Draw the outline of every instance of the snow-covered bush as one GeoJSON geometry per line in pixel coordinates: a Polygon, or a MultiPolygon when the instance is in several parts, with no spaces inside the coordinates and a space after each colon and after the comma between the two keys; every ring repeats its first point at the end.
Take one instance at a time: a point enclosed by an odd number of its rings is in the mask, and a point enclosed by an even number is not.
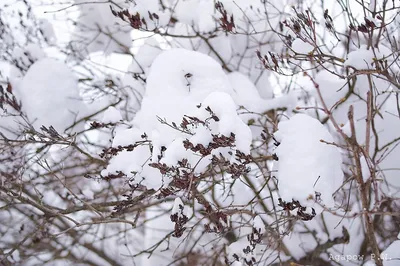
{"type": "Polygon", "coordinates": [[[400,167],[400,106],[399,21],[400,4],[394,1],[196,0],[135,0],[123,1],[3,0],[0,6],[0,265],[378,265],[400,265],[400,167]]]}

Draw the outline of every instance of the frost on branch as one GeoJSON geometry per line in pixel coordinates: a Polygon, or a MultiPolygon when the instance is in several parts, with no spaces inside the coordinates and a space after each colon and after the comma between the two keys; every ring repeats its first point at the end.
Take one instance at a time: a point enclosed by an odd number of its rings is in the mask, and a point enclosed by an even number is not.
{"type": "Polygon", "coordinates": [[[276,154],[279,159],[277,165],[278,175],[277,173],[279,193],[283,201],[291,203],[290,210],[297,209],[301,211],[305,211],[304,207],[315,207],[315,201],[322,201],[323,204],[330,207],[334,206],[333,194],[340,185],[343,179],[343,174],[341,169],[342,163],[341,155],[337,147],[323,143],[322,140],[326,142],[333,143],[333,138],[327,130],[319,121],[304,114],[298,114],[286,121],[280,122],[278,126],[278,131],[273,135],[281,143],[276,149],[276,154]]]}

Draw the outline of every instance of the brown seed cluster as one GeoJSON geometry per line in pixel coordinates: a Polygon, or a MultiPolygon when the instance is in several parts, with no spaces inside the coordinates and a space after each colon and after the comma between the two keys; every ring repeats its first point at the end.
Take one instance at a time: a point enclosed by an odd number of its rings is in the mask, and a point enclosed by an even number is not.
{"type": "Polygon", "coordinates": [[[175,213],[170,216],[171,221],[175,223],[174,230],[174,234],[173,232],[172,236],[178,238],[182,236],[184,231],[186,230],[186,227],[184,225],[188,222],[188,218],[184,213],[184,205],[183,207],[180,203],[179,208],[179,213],[175,213]]]}
{"type": "MultiPolygon", "coordinates": [[[[130,14],[128,10],[116,11],[110,6],[111,11],[114,16],[119,18],[126,22],[128,22],[131,27],[135,29],[148,29],[148,26],[146,21],[144,17],[143,17],[138,13],[134,14],[134,15],[130,14]]],[[[148,11],[149,19],[155,23],[155,25],[157,24],[159,19],[159,15],[155,13],[152,13],[148,11]]]]}
{"type": "Polygon", "coordinates": [[[233,15],[228,15],[226,10],[221,2],[216,2],[215,6],[216,10],[220,13],[222,17],[218,20],[220,20],[220,25],[224,31],[232,33],[234,28],[235,28],[235,24],[233,15]]]}
{"type": "Polygon", "coordinates": [[[300,201],[294,200],[292,198],[292,202],[286,202],[279,198],[278,201],[278,206],[282,207],[284,211],[291,211],[297,209],[297,218],[298,218],[304,221],[308,221],[313,219],[316,215],[315,209],[313,208],[311,208],[312,210],[311,214],[306,212],[306,207],[304,207],[298,202],[300,201]]]}

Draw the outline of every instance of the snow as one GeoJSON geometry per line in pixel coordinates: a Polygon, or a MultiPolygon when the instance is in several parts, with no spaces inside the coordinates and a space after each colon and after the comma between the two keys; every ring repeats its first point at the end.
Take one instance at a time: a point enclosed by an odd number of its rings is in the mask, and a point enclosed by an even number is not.
{"type": "Polygon", "coordinates": [[[254,112],[261,113],[274,109],[279,108],[283,108],[292,109],[296,106],[297,98],[293,93],[289,93],[286,95],[272,99],[263,99],[260,95],[256,87],[253,83],[248,77],[243,74],[239,72],[232,72],[228,74],[228,77],[232,87],[235,92],[232,96],[234,99],[237,105],[242,106],[247,110],[254,112]]]}
{"type": "MultiPolygon", "coordinates": [[[[183,142],[186,138],[196,144],[203,143],[207,148],[212,139],[212,134],[230,137],[231,133],[235,134],[235,149],[245,153],[249,153],[252,136],[250,129],[237,114],[237,105],[232,98],[235,93],[227,76],[217,62],[207,55],[183,49],[174,49],[161,53],[152,63],[147,80],[146,91],[139,111],[131,122],[132,129],[117,129],[113,143],[113,147],[129,145],[142,140],[139,136],[146,132],[148,140],[152,142],[152,154],[147,146],[135,148],[133,152],[123,152],[112,159],[107,169],[103,171],[103,175],[114,172],[118,169],[122,170],[129,177],[134,177],[136,172],[146,177],[144,184],[151,188],[157,189],[164,185],[169,180],[165,180],[158,174],[154,174],[154,170],[147,165],[151,162],[158,162],[161,155],[161,162],[170,166],[176,165],[178,161],[186,157],[191,165],[196,165],[199,156],[183,147],[183,142]],[[206,125],[198,125],[191,129],[193,136],[181,132],[161,123],[158,117],[171,124],[173,122],[179,125],[185,115],[193,116],[206,121],[211,115],[205,110],[208,106],[219,119],[218,123],[211,118],[206,125]],[[166,151],[162,154],[161,150],[162,146],[166,147],[166,151]]],[[[227,149],[218,148],[212,152],[216,154],[222,153],[230,160],[234,159],[234,152],[230,156],[227,149]]],[[[208,158],[196,167],[196,171],[201,171],[210,162],[208,158]]]]}
{"type": "MultiPolygon", "coordinates": [[[[349,211],[339,209],[335,209],[335,214],[332,212],[326,211],[309,221],[302,223],[296,223],[291,234],[284,237],[283,242],[287,248],[291,251],[291,254],[294,258],[299,259],[306,256],[307,252],[314,250],[320,244],[338,237],[343,237],[342,227],[345,227],[350,236],[349,242],[331,247],[328,251],[333,257],[338,256],[352,254],[359,254],[361,246],[364,240],[364,236],[363,221],[360,219],[353,219],[352,215],[359,213],[360,209],[357,203],[349,207],[349,211]],[[310,230],[316,232],[316,235],[304,234],[304,230],[310,230]],[[342,218],[342,216],[347,216],[351,218],[342,218]]],[[[282,229],[282,232],[287,229],[282,229]]]]}
{"type": "Polygon", "coordinates": [[[119,110],[112,106],[110,106],[104,113],[102,121],[102,123],[108,124],[106,123],[115,123],[119,122],[123,119],[119,110]]]}
{"type": "Polygon", "coordinates": [[[274,94],[274,88],[271,84],[270,80],[269,79],[269,74],[267,71],[263,71],[255,82],[255,84],[261,98],[264,99],[269,99],[273,98],[274,94]]]}
{"type": "Polygon", "coordinates": [[[348,57],[344,64],[345,66],[349,66],[353,67],[358,70],[369,69],[376,69],[375,64],[375,60],[388,59],[389,65],[391,61],[388,57],[394,53],[391,50],[383,46],[380,46],[379,49],[367,49],[367,45],[363,45],[357,50],[353,51],[348,54],[348,57]]]}
{"type": "Polygon", "coordinates": [[[303,114],[296,114],[287,121],[280,122],[278,125],[278,130],[274,135],[280,144],[275,151],[279,159],[276,169],[278,170],[277,176],[279,192],[282,199],[287,202],[294,200],[298,200],[303,207],[314,207],[315,192],[321,193],[321,198],[324,204],[329,207],[334,207],[334,202],[332,195],[343,181],[343,175],[341,167],[342,163],[341,155],[337,147],[323,143],[319,140],[323,140],[332,143],[333,139],[329,132],[318,120],[303,114]]]}
{"type": "Polygon", "coordinates": [[[47,19],[42,18],[42,19],[39,20],[39,23],[40,29],[43,35],[46,39],[49,44],[55,44],[56,42],[56,38],[53,26],[47,19]]]}
{"type": "Polygon", "coordinates": [[[24,69],[25,69],[29,68],[32,64],[34,62],[45,57],[46,55],[39,45],[33,43],[29,43],[23,49],[17,46],[14,47],[12,54],[16,64],[20,67],[24,69]]]}
{"type": "Polygon", "coordinates": [[[254,219],[253,223],[253,227],[261,234],[264,234],[266,231],[265,225],[260,216],[256,216],[254,219]]]}
{"type": "MultiPolygon", "coordinates": [[[[121,23],[121,20],[113,15],[110,10],[110,3],[99,0],[92,1],[88,4],[86,0],[75,0],[75,4],[79,7],[80,13],[74,33],[71,36],[73,46],[85,56],[85,53],[102,52],[106,54],[109,54],[113,52],[122,52],[126,51],[131,47],[132,41],[130,35],[131,29],[128,25],[121,23]]],[[[115,4],[122,7],[127,7],[124,1],[119,0],[114,2],[115,4]]],[[[114,4],[113,8],[118,10],[114,4]]]]}
{"type": "MultiPolygon", "coordinates": [[[[276,251],[285,264],[303,257],[318,246],[343,235],[341,226],[346,227],[350,235],[349,243],[336,245],[320,255],[359,254],[365,236],[362,218],[341,218],[354,215],[361,210],[353,183],[351,195],[341,191],[333,198],[332,194],[343,182],[343,171],[350,176],[348,153],[322,141],[344,144],[329,120],[324,125],[304,114],[293,115],[292,109],[300,103],[310,109],[304,112],[322,121],[327,118],[325,113],[312,108],[321,104],[311,81],[308,89],[299,88],[298,76],[279,78],[262,68],[253,51],[284,53],[286,48],[275,34],[278,23],[294,13],[290,9],[294,1],[222,0],[229,16],[233,14],[238,34],[211,33],[218,25],[220,14],[214,10],[214,0],[165,0],[162,8],[159,0],[112,1],[123,8],[129,7],[131,14],[139,12],[150,28],[159,27],[159,34],[135,31],[110,12],[109,3],[99,0],[87,2],[76,0],[75,5],[53,15],[62,23],[61,13],[68,16],[68,24],[61,32],[49,15],[34,27],[43,33],[38,42],[27,35],[6,51],[5,57],[12,57],[10,80],[15,94],[35,129],[52,125],[61,133],[76,120],[88,116],[81,101],[79,87],[91,90],[99,84],[103,87],[105,68],[115,68],[110,63],[112,57],[122,74],[109,76],[116,82],[114,88],[104,88],[105,99],[96,100],[92,106],[90,120],[117,124],[104,129],[90,129],[76,136],[76,145],[96,158],[101,149],[111,146],[116,151],[133,144],[139,144],[131,151],[118,151],[116,156],[101,158],[108,164],[102,175],[122,173],[127,176],[96,187],[92,179],[84,179],[74,164],[78,161],[88,165],[91,173],[101,170],[83,155],[72,154],[76,146],[52,144],[41,159],[46,160],[56,173],[65,179],[80,199],[102,203],[106,196],[109,201],[121,201],[121,194],[132,189],[127,184],[141,184],[132,196],[139,195],[144,190],[165,188],[172,178],[149,166],[150,162],[175,166],[184,159],[195,168],[193,174],[205,174],[193,184],[216,209],[230,212],[226,227],[234,233],[238,242],[213,234],[204,234],[204,206],[191,198],[191,192],[184,190],[161,200],[155,195],[144,199],[136,230],[117,223],[76,228],[78,233],[84,233],[75,246],[67,236],[53,248],[62,255],[71,254],[100,265],[107,263],[81,246],[88,243],[120,264],[155,265],[166,265],[189,251],[203,259],[227,246],[230,260],[234,260],[233,253],[239,255],[239,265],[264,253],[259,250],[247,254],[242,250],[249,246],[248,236],[254,229],[265,234],[267,226],[281,234],[281,239],[291,257],[276,251]],[[296,220],[288,229],[285,216],[279,221],[267,210],[273,210],[276,198],[282,197],[286,201],[299,200],[303,206],[317,208],[315,192],[321,193],[322,204],[330,208],[340,201],[350,204],[322,213],[309,221],[296,220]],[[276,153],[280,161],[256,161],[248,166],[249,174],[238,178],[219,170],[219,165],[205,173],[213,155],[221,154],[231,162],[235,162],[235,150],[261,157],[276,153]],[[232,132],[235,137],[234,147],[217,148],[204,158],[183,145],[186,140],[207,148],[215,136],[229,136],[232,132]],[[183,215],[179,206],[184,206],[183,201],[190,203],[183,211],[195,211],[184,237],[178,240],[168,236],[173,229],[169,214],[183,215]],[[259,139],[262,128],[258,123],[262,123],[269,136],[278,128],[275,138],[282,143],[276,149],[259,139]],[[78,9],[81,13],[71,39],[61,43],[59,34],[73,23],[78,9]],[[188,125],[187,133],[177,129],[185,116],[194,116],[207,122],[188,125]],[[79,62],[66,44],[90,54],[88,59],[79,62]],[[59,48],[70,65],[46,57],[56,54],[59,48]],[[157,245],[157,249],[143,254],[133,258],[134,254],[157,245]],[[161,18],[152,24],[149,13],[158,13],[161,18]],[[173,34],[191,38],[160,36],[167,32],[173,34]],[[77,83],[83,75],[94,79],[77,83]],[[218,119],[210,118],[209,107],[218,119]],[[20,70],[12,66],[17,63],[21,65],[20,70]],[[77,60],[73,73],[70,68],[77,60]],[[68,178],[77,177],[78,183],[68,178]],[[106,57],[110,60],[92,60],[106,57]],[[98,69],[92,65],[105,65],[98,69]],[[269,112],[277,108],[287,109],[269,112]],[[125,54],[118,57],[115,52],[125,54]],[[265,9],[269,18],[265,19],[265,9]],[[55,46],[48,49],[47,44],[55,46]]],[[[396,96],[389,83],[370,75],[374,88],[374,129],[379,136],[379,141],[371,134],[370,153],[379,150],[374,157],[377,161],[378,197],[398,195],[400,185],[397,170],[400,147],[396,141],[388,150],[381,147],[397,138],[400,131],[396,96]]],[[[370,90],[366,75],[357,75],[356,82],[340,79],[327,71],[347,72],[339,65],[325,64],[326,70],[318,67],[309,72],[318,84],[326,104],[339,124],[346,124],[349,105],[354,106],[357,140],[362,148],[365,143],[366,92],[370,90]],[[349,85],[353,85],[354,94],[349,96],[349,85]],[[335,104],[346,98],[346,102],[335,104]]],[[[24,188],[38,196],[45,204],[66,209],[81,203],[75,196],[63,194],[64,187],[48,189],[46,175],[34,164],[27,167],[19,182],[36,182],[41,185],[24,188]]],[[[382,46],[373,50],[354,47],[360,43],[366,43],[361,36],[357,41],[349,42],[349,53],[345,65],[357,69],[375,69],[374,60],[386,57],[392,74],[397,72],[390,50],[382,46]]],[[[346,58],[341,44],[324,37],[317,28],[319,48],[325,54],[346,58]]],[[[306,55],[314,50],[314,46],[297,38],[293,43],[293,51],[306,55]]],[[[0,117],[1,131],[18,126],[15,117],[0,117]]],[[[397,240],[382,253],[398,259],[399,244],[397,240]]],[[[80,222],[93,219],[87,210],[77,214],[65,214],[80,222]]],[[[363,180],[367,181],[370,174],[366,157],[361,157],[363,180]]],[[[274,243],[266,243],[273,235],[264,236],[260,246],[272,250],[274,243]]],[[[340,9],[334,10],[328,2],[329,13],[337,22],[340,9]]],[[[117,219],[135,220],[135,213],[127,212],[117,219]]],[[[0,166],[2,172],[13,168],[16,162],[0,166]]],[[[7,45],[14,44],[6,31],[4,41],[7,45]]],[[[6,218],[24,217],[5,211],[6,218]]],[[[6,242],[19,228],[15,225],[11,235],[7,231],[6,242]]],[[[390,243],[379,240],[382,250],[390,243]]],[[[83,124],[71,130],[82,132],[83,124]]],[[[395,260],[388,261],[383,265],[395,265],[395,260]]],[[[18,260],[22,255],[17,251],[13,256],[18,260]]],[[[41,258],[52,259],[46,251],[41,258]]],[[[25,236],[21,233],[14,240],[19,241],[25,236]]],[[[2,82],[9,78],[7,74],[1,76],[2,82]]],[[[304,1],[313,10],[312,1],[304,1]]],[[[321,13],[312,13],[316,17],[322,17],[323,9],[321,13]]],[[[222,258],[214,264],[224,264],[222,258]]],[[[342,188],[348,191],[349,182],[342,188]]],[[[348,124],[342,128],[348,133],[348,124]]],[[[3,177],[3,187],[8,181],[3,177]]]]}
{"type": "Polygon", "coordinates": [[[370,171],[366,160],[364,156],[361,156],[360,158],[362,173],[364,183],[365,182],[367,182],[367,181],[370,177],[370,171]]]}
{"type": "Polygon", "coordinates": [[[194,145],[200,144],[206,147],[207,147],[210,142],[212,142],[212,133],[210,129],[204,126],[200,126],[195,129],[196,133],[190,138],[190,142],[194,145]]]}
{"type": "Polygon", "coordinates": [[[228,250],[228,257],[229,261],[236,261],[236,259],[234,256],[234,254],[238,256],[240,260],[245,259],[250,259],[251,261],[252,254],[253,256],[252,252],[248,254],[244,253],[244,251],[243,250],[247,248],[249,246],[249,242],[246,240],[242,239],[242,240],[237,241],[229,245],[228,250]]]}
{"type": "MultiPolygon", "coordinates": [[[[202,144],[207,148],[212,139],[212,135],[223,135],[229,137],[232,132],[235,136],[235,146],[232,151],[238,150],[246,154],[250,153],[250,147],[252,140],[252,133],[246,122],[245,117],[238,115],[237,110],[240,105],[244,105],[252,110],[262,112],[279,107],[290,107],[295,105],[295,96],[291,95],[274,99],[264,100],[259,96],[256,88],[248,78],[237,72],[226,75],[219,64],[209,56],[200,53],[182,49],[172,49],[159,54],[152,63],[147,80],[145,93],[140,109],[133,120],[128,123],[132,125],[132,129],[117,129],[113,142],[113,147],[124,146],[143,140],[140,136],[144,133],[148,136],[148,140],[152,142],[152,154],[148,147],[137,147],[133,152],[123,152],[112,159],[109,166],[102,174],[114,173],[118,169],[123,171],[128,177],[141,176],[145,177],[144,184],[150,188],[157,189],[165,185],[168,179],[163,178],[147,165],[152,162],[160,162],[172,166],[184,158],[188,159],[189,164],[196,165],[198,161],[198,155],[183,147],[183,142],[186,138],[195,145],[202,144]],[[185,115],[197,117],[202,120],[207,120],[206,125],[199,124],[190,129],[192,136],[181,132],[161,123],[159,118],[167,123],[179,125],[185,115]],[[209,119],[210,113],[206,110],[208,106],[219,120],[209,119]],[[164,145],[166,152],[160,151],[164,145]],[[126,164],[132,164],[131,168],[126,164]]],[[[217,155],[222,154],[229,160],[234,160],[235,152],[227,153],[232,149],[226,148],[218,148],[211,152],[217,155]]],[[[196,171],[201,171],[211,161],[207,159],[197,166],[196,171]]]]}
{"type": "Polygon", "coordinates": [[[251,108],[252,110],[255,106],[254,105],[257,100],[261,100],[260,96],[255,86],[248,77],[243,74],[239,72],[235,71],[228,74],[228,77],[232,87],[236,93],[235,93],[234,97],[237,104],[242,105],[247,108],[251,108]]]}
{"type": "Polygon", "coordinates": [[[182,218],[183,213],[184,209],[184,205],[182,201],[178,196],[174,201],[174,203],[171,214],[174,215],[178,215],[178,217],[182,218]]]}
{"type": "Polygon", "coordinates": [[[150,96],[160,95],[160,98],[165,95],[176,96],[181,95],[185,96],[189,95],[192,98],[203,98],[213,91],[231,91],[228,80],[219,63],[208,56],[200,53],[183,49],[173,49],[164,52],[158,56],[152,65],[148,80],[148,84],[146,93],[150,96]],[[188,73],[193,74],[189,79],[184,76],[188,73]]]}
{"type": "Polygon", "coordinates": [[[125,146],[127,146],[137,141],[143,140],[141,137],[143,133],[139,131],[139,129],[133,127],[131,128],[120,128],[116,129],[116,134],[114,138],[112,143],[112,147],[125,146]]]}
{"type": "MultiPolygon", "coordinates": [[[[335,75],[332,74],[325,70],[322,70],[316,75],[315,80],[317,84],[321,84],[320,89],[321,94],[324,101],[329,108],[333,107],[336,103],[345,98],[349,90],[348,86],[346,86],[346,82],[335,75]]],[[[354,104],[355,100],[351,99],[342,104],[338,107],[332,110],[332,114],[336,121],[340,124],[344,124],[348,121],[347,114],[350,103],[354,104]]],[[[314,88],[313,84],[308,85],[312,90],[315,98],[320,100],[318,95],[314,88]]]]}
{"type": "Polygon", "coordinates": [[[196,161],[194,160],[197,158],[194,158],[192,152],[185,149],[183,143],[184,139],[182,138],[177,138],[168,146],[163,158],[160,162],[164,163],[169,166],[174,166],[178,163],[177,162],[183,160],[181,159],[186,159],[192,164],[190,165],[194,165],[196,161]]]}
{"type": "Polygon", "coordinates": [[[111,159],[107,168],[101,172],[102,176],[106,176],[110,174],[114,174],[118,171],[120,171],[126,174],[129,174],[133,172],[138,172],[142,169],[138,162],[136,162],[135,157],[132,156],[131,152],[126,151],[122,151],[116,156],[111,159]]]}
{"type": "Polygon", "coordinates": [[[84,111],[85,107],[80,99],[77,79],[68,67],[63,63],[54,59],[49,58],[45,58],[38,61],[31,66],[22,80],[18,85],[16,89],[22,103],[22,108],[37,130],[43,125],[47,127],[52,126],[60,133],[62,133],[75,122],[84,111]]]}
{"type": "MultiPolygon", "coordinates": [[[[250,128],[238,117],[236,110],[236,105],[232,99],[227,93],[223,92],[213,92],[203,101],[202,106],[206,107],[210,107],[211,109],[219,119],[218,123],[217,121],[210,122],[211,133],[215,134],[219,133],[226,136],[230,136],[231,133],[234,133],[236,137],[235,142],[237,149],[247,154],[250,153],[250,146],[252,139],[250,128]]],[[[198,115],[199,119],[205,119],[211,115],[204,109],[200,108],[200,111],[198,115]]]]}
{"type": "MultiPolygon", "coordinates": [[[[228,79],[219,64],[209,57],[200,53],[181,49],[174,49],[161,53],[152,64],[147,80],[146,92],[142,104],[141,109],[137,114],[132,124],[141,125],[144,132],[150,132],[155,128],[159,126],[159,122],[157,116],[164,118],[171,122],[180,123],[184,115],[192,115],[197,110],[196,105],[200,104],[212,91],[223,91],[227,92],[231,91],[228,79]],[[189,72],[192,76],[188,78],[185,77],[189,72]]],[[[173,138],[168,137],[170,129],[164,130],[164,138],[171,141],[173,138]]]]}
{"type": "Polygon", "coordinates": [[[91,189],[87,188],[86,188],[82,190],[82,194],[84,195],[85,199],[89,200],[93,200],[94,198],[94,193],[91,189]]]}
{"type": "Polygon", "coordinates": [[[129,66],[129,71],[136,73],[140,73],[144,72],[147,73],[150,67],[154,60],[162,51],[158,42],[155,38],[148,38],[140,47],[137,52],[130,67],[129,66]]]}
{"type": "Polygon", "coordinates": [[[308,54],[314,50],[314,46],[308,43],[307,43],[300,39],[295,39],[292,44],[292,49],[297,53],[304,54],[308,54]]]}
{"type": "Polygon", "coordinates": [[[254,249],[254,251],[252,247],[252,246],[248,240],[243,238],[229,245],[227,249],[228,259],[229,262],[233,263],[233,265],[249,265],[249,262],[253,261],[253,262],[260,258],[265,251],[262,246],[263,245],[256,245],[254,249]],[[249,248],[253,251],[247,252],[244,251],[249,248]]]}
{"type": "Polygon", "coordinates": [[[210,0],[201,1],[193,0],[186,1],[179,1],[176,7],[175,12],[178,20],[188,25],[195,25],[197,29],[201,32],[210,32],[216,28],[216,24],[212,16],[214,12],[214,2],[210,0]],[[187,10],[196,10],[195,14],[187,10]]]}

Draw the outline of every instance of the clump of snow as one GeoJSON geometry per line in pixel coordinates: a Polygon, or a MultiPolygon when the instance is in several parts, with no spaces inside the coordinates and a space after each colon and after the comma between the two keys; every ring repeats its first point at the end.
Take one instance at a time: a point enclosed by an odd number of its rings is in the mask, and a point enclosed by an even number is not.
{"type": "Polygon", "coordinates": [[[320,192],[320,197],[325,205],[333,207],[334,202],[332,196],[343,180],[343,174],[341,168],[342,162],[341,155],[337,147],[323,143],[319,140],[322,140],[333,143],[333,139],[328,131],[318,120],[303,114],[297,114],[287,121],[280,122],[278,126],[278,130],[274,135],[280,144],[276,149],[276,153],[279,159],[277,168],[278,172],[278,186],[280,195],[283,200],[289,202],[293,199],[299,201],[302,206],[307,207],[313,206],[314,200],[310,203],[309,199],[315,199],[315,193],[320,192]]]}
{"type": "Polygon", "coordinates": [[[178,217],[182,218],[183,215],[184,205],[182,201],[178,196],[174,201],[174,203],[171,214],[174,215],[178,215],[178,217]]]}
{"type": "Polygon", "coordinates": [[[164,144],[168,144],[177,137],[177,131],[165,125],[161,125],[157,117],[180,124],[184,115],[190,115],[192,116],[198,112],[197,106],[212,92],[217,91],[232,92],[229,82],[220,65],[214,60],[208,56],[197,52],[180,49],[172,49],[161,54],[155,59],[151,67],[147,80],[146,92],[143,99],[141,109],[137,114],[132,122],[136,126],[142,131],[149,134],[156,129],[163,134],[164,144]]]}
{"type": "Polygon", "coordinates": [[[155,38],[148,38],[143,45],[141,45],[136,54],[130,67],[129,66],[129,71],[136,73],[148,72],[148,68],[150,67],[154,60],[162,51],[158,42],[155,38]]]}
{"type": "Polygon", "coordinates": [[[127,146],[130,144],[134,143],[134,142],[142,140],[141,135],[142,137],[143,132],[140,132],[137,128],[133,127],[134,128],[127,128],[129,129],[124,128],[120,128],[116,129],[116,134],[113,140],[112,145],[114,147],[123,146],[127,146]]]}
{"type": "MultiPolygon", "coordinates": [[[[230,95],[224,92],[213,92],[203,101],[202,106],[206,107],[210,107],[213,113],[218,117],[219,121],[217,123],[216,121],[210,122],[211,133],[216,134],[221,134],[225,136],[230,136],[231,132],[235,134],[235,142],[237,149],[247,154],[250,153],[250,146],[252,139],[250,128],[241,120],[237,114],[236,109],[236,105],[230,96],[230,95]]],[[[201,119],[205,119],[211,115],[203,108],[200,108],[200,113],[196,116],[201,119]]]]}
{"type": "Polygon", "coordinates": [[[232,132],[235,137],[235,147],[229,148],[220,148],[213,150],[212,154],[222,154],[229,160],[235,160],[235,149],[249,154],[252,137],[251,130],[239,117],[237,113],[238,105],[245,105],[250,109],[262,112],[273,108],[289,106],[294,102],[292,95],[275,99],[263,100],[258,95],[257,90],[249,79],[243,75],[238,73],[227,76],[217,62],[209,56],[196,52],[183,49],[174,49],[161,53],[152,63],[147,80],[145,94],[139,111],[131,122],[132,129],[117,129],[113,142],[113,147],[124,146],[145,141],[151,142],[151,149],[148,143],[143,146],[136,147],[133,151],[120,153],[111,160],[108,168],[102,172],[103,175],[112,174],[121,171],[130,178],[134,178],[150,188],[159,189],[169,181],[163,177],[153,168],[148,166],[149,163],[164,163],[169,166],[175,165],[185,157],[190,165],[197,165],[196,171],[200,171],[210,163],[210,159],[203,160],[198,166],[198,154],[184,148],[183,142],[186,138],[195,145],[200,144],[207,148],[212,141],[214,135],[230,137],[232,132]],[[208,122],[204,125],[200,123],[189,130],[190,134],[181,132],[173,128],[172,124],[179,125],[185,115],[199,118],[208,122]],[[209,119],[211,113],[205,109],[209,107],[219,120],[209,119]],[[252,95],[257,100],[252,100],[248,93],[252,95]],[[146,139],[141,138],[145,132],[146,139]]]}
{"type": "Polygon", "coordinates": [[[136,182],[141,182],[149,188],[158,189],[167,184],[169,180],[159,174],[156,169],[149,166],[150,163],[164,163],[169,166],[173,166],[184,158],[188,160],[189,165],[197,165],[196,171],[200,171],[210,163],[210,158],[203,160],[198,165],[199,155],[184,148],[183,142],[187,139],[195,145],[201,144],[207,149],[212,141],[214,135],[230,137],[233,132],[235,138],[234,147],[230,148],[218,148],[213,150],[212,154],[222,154],[229,160],[235,160],[235,149],[245,153],[249,153],[252,139],[251,131],[238,115],[238,105],[245,105],[249,108],[262,112],[280,106],[285,107],[293,103],[293,96],[264,100],[258,96],[257,90],[248,78],[238,73],[227,76],[217,62],[209,56],[196,52],[183,49],[174,49],[161,53],[152,64],[147,78],[145,95],[141,104],[141,108],[131,122],[132,129],[117,129],[113,142],[113,147],[124,146],[137,143],[142,143],[130,151],[125,151],[113,157],[107,169],[102,172],[103,176],[121,171],[127,176],[136,182]],[[189,133],[182,132],[173,128],[173,124],[179,126],[185,116],[197,117],[201,120],[207,120],[206,124],[199,123],[192,127],[188,128],[189,133]],[[208,106],[218,119],[210,119],[210,112],[208,106]],[[247,90],[256,99],[255,101],[246,95],[247,90]]]}
{"type": "MultiPolygon", "coordinates": [[[[89,3],[85,0],[75,0],[76,5],[80,8],[80,13],[74,33],[72,36],[72,43],[74,47],[80,51],[91,53],[99,51],[109,54],[113,52],[126,52],[131,47],[132,41],[130,35],[132,28],[124,24],[122,24],[120,19],[115,17],[110,10],[110,3],[105,3],[104,1],[96,0],[89,3]]],[[[116,6],[127,8],[125,1],[114,1],[113,8],[118,10],[116,6]]]]}
{"type": "Polygon", "coordinates": [[[248,110],[255,112],[261,113],[277,108],[286,108],[290,109],[295,107],[297,99],[293,93],[288,94],[274,99],[265,99],[261,98],[256,87],[247,76],[239,72],[233,72],[228,74],[229,79],[232,87],[235,91],[232,96],[237,104],[244,107],[248,110]]]}
{"type": "Polygon", "coordinates": [[[314,46],[308,43],[307,43],[300,39],[295,39],[292,44],[292,49],[297,53],[303,54],[307,54],[313,51],[314,50],[314,46]]]}
{"type": "Polygon", "coordinates": [[[119,122],[123,119],[119,110],[112,106],[110,106],[104,113],[102,121],[102,123],[108,124],[106,123],[115,123],[119,122]]]}
{"type": "Polygon", "coordinates": [[[203,1],[191,0],[186,1],[179,1],[176,7],[175,12],[178,20],[188,25],[195,25],[197,29],[201,32],[210,32],[216,28],[216,24],[212,16],[214,12],[214,2],[209,0],[203,1]],[[194,13],[187,10],[197,10],[194,13]]]}
{"type": "Polygon", "coordinates": [[[179,95],[203,98],[211,92],[216,90],[223,91],[231,91],[229,82],[220,64],[210,57],[198,52],[181,49],[172,49],[159,55],[153,63],[148,79],[148,84],[146,93],[150,96],[158,95],[163,96],[173,94],[173,96],[179,95]]]}
{"type": "Polygon", "coordinates": [[[120,171],[126,174],[135,173],[140,171],[141,169],[141,165],[134,161],[136,161],[134,156],[132,156],[132,153],[127,151],[122,151],[116,156],[111,159],[107,168],[101,172],[103,176],[107,176],[109,174],[114,174],[119,172],[120,171]]]}
{"type": "Polygon", "coordinates": [[[63,63],[54,59],[49,58],[45,58],[38,61],[31,66],[22,80],[18,85],[17,90],[22,102],[22,108],[37,129],[43,125],[47,127],[52,126],[59,132],[63,132],[77,120],[77,116],[84,110],[84,106],[80,98],[77,79],[68,67],[63,63]]]}
{"type": "MultiPolygon", "coordinates": [[[[228,74],[229,82],[230,80],[231,85],[235,92],[234,98],[237,104],[239,105],[243,105],[244,107],[253,109],[256,101],[261,99],[256,87],[255,86],[248,77],[243,74],[239,72],[232,72],[228,74]]],[[[264,107],[267,108],[267,106],[264,107]]]]}
{"type": "Polygon", "coordinates": [[[169,145],[164,155],[164,158],[160,162],[164,163],[169,166],[175,166],[177,162],[182,160],[183,159],[187,159],[191,164],[195,163],[195,158],[193,158],[193,154],[192,152],[185,149],[183,143],[184,139],[180,138],[177,138],[169,145]]]}
{"type": "MultiPolygon", "coordinates": [[[[142,181],[141,177],[145,178],[142,184],[151,188],[160,189],[167,181],[153,168],[147,164],[160,162],[172,166],[184,158],[188,159],[189,165],[195,165],[199,159],[198,154],[184,148],[183,141],[187,139],[196,144],[203,144],[206,148],[212,139],[212,134],[230,137],[232,132],[235,136],[235,148],[245,153],[250,152],[250,146],[252,138],[250,129],[239,117],[236,110],[237,106],[231,97],[234,93],[229,80],[219,64],[209,56],[197,52],[181,49],[172,49],[161,54],[153,61],[147,80],[146,91],[139,111],[131,122],[132,129],[117,129],[112,147],[123,146],[145,141],[151,142],[151,150],[148,143],[140,145],[130,152],[125,151],[112,158],[108,167],[102,173],[103,175],[112,174],[121,171],[129,177],[139,178],[136,182],[142,181]],[[191,133],[184,133],[171,127],[172,123],[180,125],[185,115],[208,120],[207,125],[200,124],[190,129],[191,133]],[[218,122],[210,118],[210,112],[206,110],[208,106],[218,118],[218,122]],[[160,123],[160,119],[166,123],[160,123]]],[[[209,158],[197,166],[196,171],[200,171],[210,163],[209,158]]],[[[215,152],[227,153],[218,148],[215,152]]],[[[235,154],[230,155],[233,159],[235,154]]]]}
{"type": "Polygon", "coordinates": [[[350,66],[360,70],[365,69],[376,69],[375,65],[375,61],[377,60],[384,59],[389,59],[388,61],[390,64],[390,58],[386,58],[393,54],[393,52],[389,49],[383,46],[380,46],[379,49],[367,49],[367,45],[363,45],[357,50],[353,51],[348,54],[348,57],[344,64],[346,66],[350,66]]]}

